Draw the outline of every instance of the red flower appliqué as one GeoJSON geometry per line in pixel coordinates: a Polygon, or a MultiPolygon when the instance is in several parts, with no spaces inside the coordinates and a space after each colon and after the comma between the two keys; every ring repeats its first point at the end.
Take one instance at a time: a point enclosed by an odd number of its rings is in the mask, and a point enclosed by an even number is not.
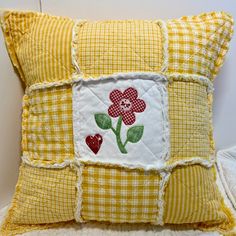
{"type": "Polygon", "coordinates": [[[144,111],[146,107],[144,100],[140,99],[138,99],[138,91],[132,87],[128,87],[123,93],[119,90],[115,89],[110,94],[110,100],[114,103],[109,107],[108,112],[108,114],[112,117],[117,117],[121,116],[124,123],[124,124],[128,125],[132,125],[135,121],[136,120],[134,112],[140,113],[144,111]]]}

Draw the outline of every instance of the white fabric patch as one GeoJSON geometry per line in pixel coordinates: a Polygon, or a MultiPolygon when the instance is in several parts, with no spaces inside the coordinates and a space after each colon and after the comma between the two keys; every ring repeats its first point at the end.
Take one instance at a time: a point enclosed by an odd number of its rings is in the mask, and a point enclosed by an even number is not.
{"type": "Polygon", "coordinates": [[[73,115],[74,141],[76,156],[79,161],[109,164],[113,164],[131,168],[158,169],[163,166],[169,155],[169,146],[168,102],[167,87],[166,89],[167,80],[162,76],[158,74],[148,73],[126,73],[99,79],[81,80],[77,82],[73,85],[73,115]]]}

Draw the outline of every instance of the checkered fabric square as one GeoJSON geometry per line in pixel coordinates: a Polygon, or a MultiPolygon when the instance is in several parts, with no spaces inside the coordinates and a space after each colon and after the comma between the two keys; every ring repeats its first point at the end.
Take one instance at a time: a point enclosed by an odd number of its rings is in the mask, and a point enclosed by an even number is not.
{"type": "Polygon", "coordinates": [[[20,170],[19,181],[16,188],[17,192],[12,200],[15,207],[10,214],[11,216],[11,222],[14,224],[35,224],[50,223],[73,220],[76,203],[76,190],[75,186],[77,181],[76,171],[68,167],[61,169],[49,169],[33,167],[26,164],[22,164],[20,170]]]}
{"type": "Polygon", "coordinates": [[[87,22],[80,27],[78,38],[78,53],[77,57],[80,68],[85,77],[95,77],[103,75],[107,75],[118,72],[143,71],[160,71],[163,62],[162,37],[160,26],[155,21],[141,21],[137,20],[123,21],[110,21],[87,22]]]}
{"type": "Polygon", "coordinates": [[[89,165],[85,165],[83,173],[83,178],[82,187],[83,191],[82,198],[82,210],[81,214],[84,220],[89,220],[108,221],[117,223],[126,222],[132,223],[133,222],[157,222],[158,205],[157,207],[159,184],[159,175],[156,173],[140,171],[141,170],[131,170],[119,168],[89,165]]]}
{"type": "MultiPolygon", "coordinates": [[[[28,98],[27,127],[27,131],[23,134],[27,136],[27,141],[24,145],[24,154],[31,162],[35,164],[39,163],[44,164],[48,164],[61,163],[66,160],[70,160],[74,158],[73,136],[72,115],[72,93],[70,84],[59,89],[54,87],[52,88],[40,90],[36,90],[30,93],[28,98]]],[[[25,112],[23,112],[23,116],[25,119],[25,112]]]]}
{"type": "Polygon", "coordinates": [[[211,14],[203,14],[199,16],[187,17],[183,17],[180,19],[169,20],[167,24],[169,42],[168,46],[169,54],[169,61],[168,72],[180,73],[197,74],[205,76],[211,79],[213,79],[222,63],[224,53],[227,51],[228,43],[231,37],[232,25],[232,19],[231,17],[220,12],[214,12],[211,14]]]}
{"type": "Polygon", "coordinates": [[[179,159],[183,159],[187,158],[198,157],[208,158],[210,154],[210,125],[209,121],[210,117],[210,113],[208,103],[206,102],[208,98],[207,91],[207,87],[193,82],[187,82],[175,81],[170,83],[168,87],[169,103],[169,118],[171,126],[170,132],[171,132],[170,139],[171,137],[171,157],[170,162],[173,162],[179,159]]]}

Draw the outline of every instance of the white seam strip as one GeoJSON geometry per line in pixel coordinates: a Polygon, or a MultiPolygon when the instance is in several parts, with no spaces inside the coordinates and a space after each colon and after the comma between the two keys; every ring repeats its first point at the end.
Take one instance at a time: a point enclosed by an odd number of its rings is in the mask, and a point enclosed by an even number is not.
{"type": "Polygon", "coordinates": [[[165,80],[167,83],[167,79],[166,76],[160,73],[148,72],[128,72],[126,73],[115,73],[110,75],[106,75],[95,78],[92,78],[94,77],[84,79],[81,75],[78,75],[78,77],[71,79],[67,80],[44,83],[39,83],[29,86],[31,87],[26,88],[26,92],[24,93],[28,94],[34,90],[51,88],[52,87],[56,87],[66,85],[73,85],[73,84],[81,81],[88,82],[93,81],[97,81],[109,79],[116,79],[114,80],[121,79],[127,79],[127,76],[134,77],[145,76],[148,78],[152,78],[153,76],[160,77],[160,79],[165,80]]]}
{"type": "Polygon", "coordinates": [[[163,121],[162,123],[163,135],[163,149],[162,154],[163,160],[168,160],[170,156],[171,149],[170,142],[170,134],[169,119],[169,115],[168,107],[169,109],[168,100],[168,95],[167,88],[163,86],[159,87],[159,88],[162,99],[162,103],[161,105],[163,121]],[[167,96],[163,95],[166,94],[167,94],[167,96]],[[168,105],[163,105],[166,104],[168,105]],[[166,91],[163,91],[164,90],[166,91]]]}
{"type": "Polygon", "coordinates": [[[164,171],[160,173],[160,179],[161,177],[159,184],[158,202],[157,204],[158,208],[157,224],[160,225],[164,225],[164,221],[163,219],[165,204],[164,196],[165,192],[165,188],[171,174],[170,172],[164,172],[164,171]]]}
{"type": "Polygon", "coordinates": [[[71,85],[74,83],[81,81],[86,81],[84,82],[92,81],[96,81],[110,78],[111,77],[116,79],[119,78],[124,78],[128,76],[142,76],[144,75],[148,77],[157,76],[164,78],[166,78],[171,81],[172,80],[183,80],[187,82],[195,81],[197,82],[201,82],[205,85],[208,86],[208,91],[211,92],[213,91],[213,84],[207,77],[191,74],[179,74],[181,73],[166,74],[150,72],[129,72],[127,73],[115,73],[110,75],[102,76],[95,78],[84,78],[79,76],[75,78],[67,80],[51,82],[34,84],[27,88],[26,87],[26,92],[27,94],[35,90],[41,89],[45,89],[53,87],[57,87],[65,85],[71,85]]]}
{"type": "Polygon", "coordinates": [[[33,167],[45,168],[58,169],[66,167],[71,165],[74,164],[74,160],[64,160],[63,163],[58,164],[58,163],[51,164],[35,163],[34,164],[34,160],[30,160],[32,159],[26,154],[23,154],[22,159],[23,163],[25,163],[33,167]]]}
{"type": "Polygon", "coordinates": [[[75,219],[76,221],[81,223],[84,222],[84,221],[81,215],[82,205],[82,197],[83,191],[82,187],[83,177],[82,178],[84,166],[82,163],[77,163],[78,168],[77,169],[77,175],[78,179],[77,184],[77,195],[78,193],[77,200],[77,204],[75,212],[75,219]]]}
{"type": "Polygon", "coordinates": [[[168,70],[169,55],[168,48],[168,31],[167,27],[166,22],[162,20],[159,20],[155,22],[159,25],[159,26],[162,32],[161,34],[162,36],[162,45],[163,59],[161,71],[163,73],[168,70]]]}
{"type": "Polygon", "coordinates": [[[27,164],[33,167],[54,168],[63,168],[70,165],[74,165],[79,166],[82,164],[91,164],[101,166],[109,166],[125,168],[130,169],[137,169],[149,171],[156,171],[160,173],[164,171],[168,172],[171,171],[178,166],[184,166],[198,164],[208,168],[212,167],[215,163],[216,161],[214,156],[212,156],[208,159],[204,159],[200,157],[193,157],[188,159],[182,160],[177,161],[171,164],[165,165],[161,167],[157,168],[154,168],[146,170],[145,168],[137,166],[138,167],[131,167],[123,166],[115,164],[108,163],[88,162],[80,161],[79,157],[78,159],[78,154],[75,154],[75,159],[73,160],[66,160],[62,163],[60,164],[54,163],[56,164],[51,164],[33,163],[27,156],[27,155],[22,156],[22,161],[27,164]]]}
{"type": "Polygon", "coordinates": [[[169,73],[165,75],[171,83],[172,80],[183,80],[185,82],[192,82],[190,81],[202,82],[207,88],[208,93],[212,93],[214,91],[213,82],[208,78],[207,77],[193,74],[183,73],[185,74],[177,73],[169,73]]]}
{"type": "Polygon", "coordinates": [[[85,20],[76,20],[75,19],[74,24],[72,31],[71,51],[71,57],[72,63],[75,69],[75,71],[72,75],[72,78],[76,77],[80,75],[81,75],[81,70],[79,66],[78,61],[77,55],[79,55],[78,50],[79,45],[78,41],[79,33],[79,28],[87,21],[85,20]]]}

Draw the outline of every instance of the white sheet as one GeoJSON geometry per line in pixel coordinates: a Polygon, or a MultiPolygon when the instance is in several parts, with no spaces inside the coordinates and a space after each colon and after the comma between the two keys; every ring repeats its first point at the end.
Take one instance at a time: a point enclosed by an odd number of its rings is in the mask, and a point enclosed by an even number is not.
{"type": "Polygon", "coordinates": [[[226,193],[227,193],[228,197],[230,200],[235,209],[236,209],[236,161],[236,146],[235,146],[228,149],[222,150],[217,153],[217,165],[219,170],[219,174],[226,193]]]}

